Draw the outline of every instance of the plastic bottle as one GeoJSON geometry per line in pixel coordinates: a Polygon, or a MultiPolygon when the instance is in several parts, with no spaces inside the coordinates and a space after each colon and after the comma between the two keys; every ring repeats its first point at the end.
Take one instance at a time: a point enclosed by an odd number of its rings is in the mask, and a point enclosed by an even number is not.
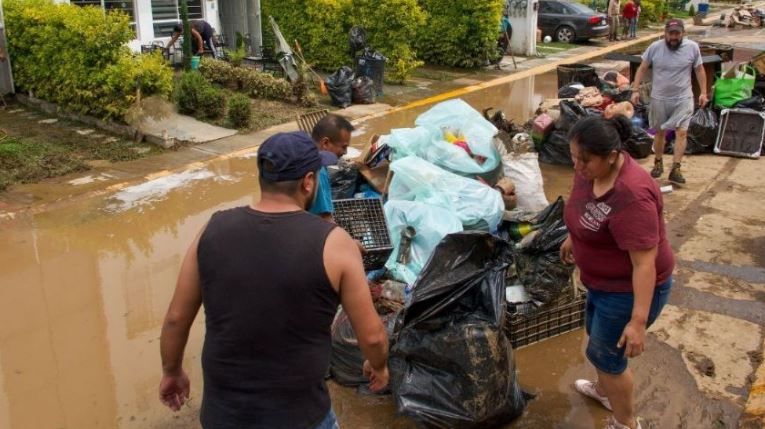
{"type": "Polygon", "coordinates": [[[511,238],[516,241],[523,239],[527,235],[540,227],[538,225],[534,225],[529,222],[515,222],[510,225],[509,231],[511,238]]]}

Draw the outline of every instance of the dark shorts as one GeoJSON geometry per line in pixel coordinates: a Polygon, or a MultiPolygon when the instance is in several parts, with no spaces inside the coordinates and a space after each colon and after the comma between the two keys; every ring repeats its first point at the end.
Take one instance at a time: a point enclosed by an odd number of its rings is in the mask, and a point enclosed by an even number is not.
{"type": "MultiPolygon", "coordinates": [[[[619,375],[627,369],[628,361],[624,354],[624,348],[618,348],[617,344],[626,326],[631,319],[634,296],[632,292],[622,293],[597,291],[588,288],[586,308],[586,331],[589,337],[586,351],[586,355],[589,360],[598,370],[610,374],[619,375]]],[[[647,326],[651,326],[659,315],[670,296],[672,281],[671,276],[666,282],[656,286],[648,317],[647,326]]]]}

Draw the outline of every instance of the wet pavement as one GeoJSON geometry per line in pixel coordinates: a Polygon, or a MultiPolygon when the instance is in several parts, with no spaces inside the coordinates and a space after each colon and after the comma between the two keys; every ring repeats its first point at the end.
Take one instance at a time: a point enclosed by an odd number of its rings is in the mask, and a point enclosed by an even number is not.
{"type": "MultiPolygon", "coordinates": [[[[201,390],[200,356],[204,322],[202,313],[194,323],[184,363],[192,381],[192,401],[175,415],[158,403],[157,388],[161,372],[158,348],[159,329],[187,246],[214,211],[250,203],[257,195],[255,157],[246,152],[159,175],[134,185],[0,221],[0,428],[73,428],[196,428],[201,390]]],[[[636,395],[639,414],[646,418],[645,428],[734,428],[746,401],[752,374],[762,360],[763,328],[765,324],[765,238],[765,193],[760,185],[763,162],[711,156],[689,157],[684,170],[689,184],[665,196],[669,236],[678,258],[677,282],[669,305],[650,335],[647,354],[632,363],[637,379],[636,395]]],[[[598,428],[608,414],[570,389],[574,379],[594,374],[582,356],[583,332],[577,331],[515,351],[522,386],[537,395],[522,417],[505,428],[598,428]]],[[[554,73],[536,76],[464,95],[475,108],[498,107],[519,122],[527,119],[542,97],[552,97],[557,91],[554,73]]],[[[334,403],[342,428],[409,428],[412,423],[396,416],[391,398],[358,396],[354,390],[330,384],[334,403]]],[[[425,105],[362,122],[353,142],[357,148],[373,134],[411,125],[417,115],[429,107],[425,105]]],[[[568,194],[572,174],[569,168],[543,166],[548,199],[568,194]]]]}

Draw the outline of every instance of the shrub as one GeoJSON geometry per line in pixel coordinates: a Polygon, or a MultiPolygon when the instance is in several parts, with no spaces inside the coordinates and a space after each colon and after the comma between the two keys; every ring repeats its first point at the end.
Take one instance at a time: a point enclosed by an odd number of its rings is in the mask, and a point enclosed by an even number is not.
{"type": "Polygon", "coordinates": [[[250,128],[252,110],[251,106],[251,102],[249,98],[240,94],[235,94],[228,99],[228,109],[227,113],[228,121],[233,127],[242,129],[243,128],[250,128]]]}
{"type": "Polygon", "coordinates": [[[694,17],[696,15],[696,11],[694,6],[692,3],[691,5],[688,12],[688,16],[690,17],[694,17]]]}
{"type": "Polygon", "coordinates": [[[204,59],[200,65],[200,73],[206,79],[214,83],[234,89],[240,90],[255,98],[264,98],[285,101],[291,101],[293,93],[292,85],[284,79],[277,78],[269,74],[260,72],[253,69],[242,67],[234,67],[230,64],[224,61],[211,59],[204,59]]]}
{"type": "Polygon", "coordinates": [[[420,57],[430,63],[461,67],[474,67],[483,65],[498,54],[496,47],[502,8],[505,0],[477,0],[466,2],[435,0],[419,0],[421,6],[427,14],[427,22],[421,27],[417,40],[416,47],[420,57]]]}
{"type": "Polygon", "coordinates": [[[183,73],[177,82],[174,95],[175,101],[181,113],[190,114],[196,113],[200,109],[199,94],[203,89],[211,85],[200,73],[193,71],[183,73]]]}
{"type": "Polygon", "coordinates": [[[143,95],[169,95],[173,71],[155,56],[134,56],[125,45],[134,37],[126,14],[117,11],[104,14],[100,8],[81,7],[64,4],[57,5],[48,0],[9,0],[4,3],[10,56],[14,59],[13,71],[16,84],[20,89],[33,92],[37,97],[77,112],[107,118],[122,118],[135,98],[136,91],[139,87],[143,95]]]}
{"type": "Polygon", "coordinates": [[[213,119],[221,117],[225,111],[226,103],[226,97],[222,90],[211,85],[206,86],[201,88],[197,94],[198,110],[204,117],[213,119]]]}

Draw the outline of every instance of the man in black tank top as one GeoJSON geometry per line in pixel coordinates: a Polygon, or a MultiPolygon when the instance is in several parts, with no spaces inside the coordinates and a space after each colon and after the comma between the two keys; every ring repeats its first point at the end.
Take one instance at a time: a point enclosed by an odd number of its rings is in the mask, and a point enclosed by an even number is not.
{"type": "Polygon", "coordinates": [[[200,417],[204,429],[328,429],[337,427],[324,377],[331,353],[330,327],[339,302],[348,314],[365,357],[364,372],[370,377],[370,390],[379,391],[388,386],[387,339],[384,327],[373,306],[358,247],[345,231],[305,211],[312,203],[316,190],[316,173],[322,165],[317,148],[306,133],[285,133],[270,137],[258,150],[261,199],[254,205],[216,212],[189,249],[181,268],[177,285],[162,329],[161,346],[163,376],[160,386],[160,400],[176,412],[189,397],[189,380],[182,368],[183,354],[191,325],[201,305],[205,306],[206,332],[202,354],[204,386],[200,417]]]}

